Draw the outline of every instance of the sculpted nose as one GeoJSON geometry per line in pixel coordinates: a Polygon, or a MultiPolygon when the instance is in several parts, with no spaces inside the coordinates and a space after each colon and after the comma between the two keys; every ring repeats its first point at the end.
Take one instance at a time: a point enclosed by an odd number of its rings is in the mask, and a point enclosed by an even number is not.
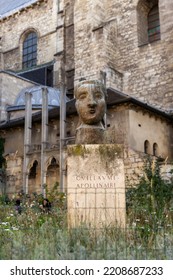
{"type": "Polygon", "coordinates": [[[91,107],[95,107],[97,104],[95,100],[91,95],[88,100],[88,106],[91,107]]]}

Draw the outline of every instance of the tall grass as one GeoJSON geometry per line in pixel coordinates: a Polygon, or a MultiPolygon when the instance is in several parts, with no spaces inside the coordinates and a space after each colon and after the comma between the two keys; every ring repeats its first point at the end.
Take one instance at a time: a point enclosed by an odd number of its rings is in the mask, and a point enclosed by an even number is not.
{"type": "Polygon", "coordinates": [[[172,205],[173,191],[173,182],[164,182],[160,176],[159,166],[156,162],[148,161],[145,167],[144,176],[136,187],[127,192],[127,219],[126,228],[119,228],[115,225],[107,226],[97,229],[91,228],[83,224],[77,228],[68,228],[67,221],[67,213],[65,200],[65,196],[61,193],[56,192],[56,188],[54,188],[53,197],[51,192],[49,199],[55,202],[50,213],[46,213],[41,210],[39,206],[41,197],[34,194],[33,198],[23,198],[22,212],[20,216],[14,209],[14,201],[9,201],[0,196],[0,259],[24,260],[22,259],[37,260],[53,259],[57,260],[102,259],[110,260],[159,259],[173,259],[173,209],[172,205]]]}
{"type": "Polygon", "coordinates": [[[173,230],[172,225],[160,228],[156,233],[150,244],[141,236],[141,229],[137,227],[130,227],[123,230],[115,227],[106,227],[99,230],[83,226],[77,228],[69,229],[66,222],[66,212],[59,210],[52,210],[52,214],[49,214],[38,212],[32,209],[25,209],[21,215],[15,214],[12,206],[1,206],[0,213],[1,218],[0,231],[0,259],[12,259],[14,260],[33,259],[37,260],[42,259],[72,260],[83,259],[113,259],[117,260],[124,259],[173,259],[173,230]]]}

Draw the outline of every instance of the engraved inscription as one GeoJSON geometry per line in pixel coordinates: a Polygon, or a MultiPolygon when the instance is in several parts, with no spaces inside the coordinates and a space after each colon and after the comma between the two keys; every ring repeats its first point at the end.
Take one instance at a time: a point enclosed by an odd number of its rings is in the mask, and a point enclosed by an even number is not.
{"type": "Polygon", "coordinates": [[[116,184],[115,182],[117,178],[117,176],[115,175],[75,175],[74,178],[75,183],[77,188],[96,188],[94,189],[103,188],[103,189],[110,188],[116,188],[116,184]]]}

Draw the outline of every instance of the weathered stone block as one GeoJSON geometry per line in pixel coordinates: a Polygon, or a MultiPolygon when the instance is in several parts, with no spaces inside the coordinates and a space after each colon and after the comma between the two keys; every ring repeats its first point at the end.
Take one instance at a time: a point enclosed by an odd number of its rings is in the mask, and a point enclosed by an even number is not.
{"type": "Polygon", "coordinates": [[[123,226],[125,223],[125,186],[124,165],[122,155],[122,146],[118,145],[110,145],[103,144],[99,145],[76,145],[68,146],[67,173],[68,221],[70,226],[75,227],[84,224],[88,226],[99,228],[106,226],[116,225],[123,226]]]}

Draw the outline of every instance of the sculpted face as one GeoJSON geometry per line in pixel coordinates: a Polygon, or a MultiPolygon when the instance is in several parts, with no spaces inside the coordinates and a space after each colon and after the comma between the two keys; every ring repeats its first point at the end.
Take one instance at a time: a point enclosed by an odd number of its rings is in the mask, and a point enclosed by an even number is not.
{"type": "Polygon", "coordinates": [[[78,113],[80,117],[81,122],[85,124],[92,125],[98,124],[103,118],[106,111],[106,109],[105,94],[101,84],[97,83],[94,81],[82,81],[76,90],[75,94],[76,100],[76,108],[78,113]]]}

